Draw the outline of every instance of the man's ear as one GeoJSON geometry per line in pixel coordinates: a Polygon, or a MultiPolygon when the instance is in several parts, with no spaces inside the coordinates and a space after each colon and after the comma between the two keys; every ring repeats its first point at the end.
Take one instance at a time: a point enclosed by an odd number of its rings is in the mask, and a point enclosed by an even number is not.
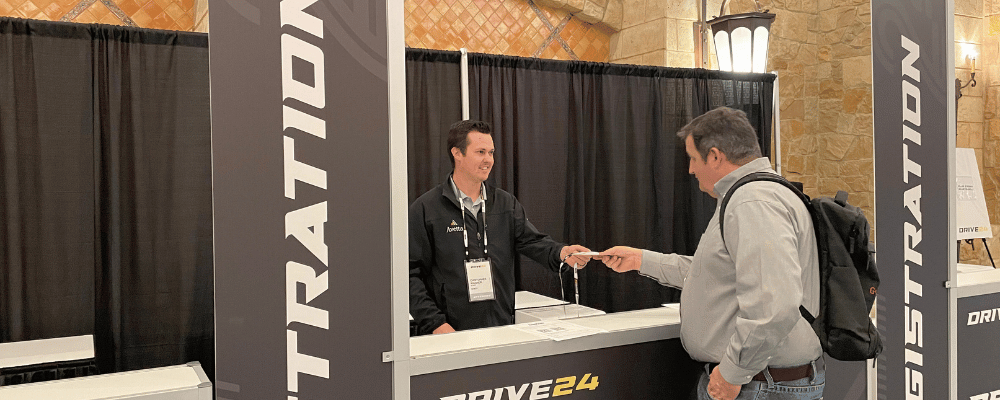
{"type": "Polygon", "coordinates": [[[453,157],[457,158],[462,154],[459,148],[455,147],[452,147],[450,150],[453,157]]]}
{"type": "Polygon", "coordinates": [[[722,164],[727,160],[725,154],[721,152],[718,148],[712,147],[709,151],[705,161],[709,163],[713,166],[718,166],[722,164]]]}

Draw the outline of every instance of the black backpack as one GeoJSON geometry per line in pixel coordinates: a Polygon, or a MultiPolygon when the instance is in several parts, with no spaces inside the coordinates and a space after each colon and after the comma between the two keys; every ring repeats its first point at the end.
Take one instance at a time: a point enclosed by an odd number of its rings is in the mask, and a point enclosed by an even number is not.
{"type": "Polygon", "coordinates": [[[755,181],[768,181],[780,183],[796,193],[805,204],[812,218],[817,241],[820,273],[820,300],[819,314],[815,317],[808,312],[804,306],[799,307],[801,314],[811,325],[818,337],[825,352],[836,359],[844,361],[857,361],[875,358],[883,349],[882,338],[868,315],[876,296],[879,280],[874,258],[874,246],[869,240],[870,225],[860,208],[847,204],[848,193],[839,190],[835,198],[824,197],[811,199],[786,179],[773,173],[759,172],[747,175],[736,182],[723,198],[720,211],[720,227],[725,241],[723,224],[726,206],[735,190],[744,184],[755,181]]]}

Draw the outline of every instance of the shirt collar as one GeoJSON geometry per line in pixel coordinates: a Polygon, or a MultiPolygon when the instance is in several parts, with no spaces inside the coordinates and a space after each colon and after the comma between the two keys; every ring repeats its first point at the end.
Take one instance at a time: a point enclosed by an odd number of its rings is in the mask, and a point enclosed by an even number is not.
{"type": "Polygon", "coordinates": [[[453,179],[453,177],[449,177],[449,182],[455,194],[455,198],[459,200],[460,204],[467,204],[472,207],[476,207],[480,204],[485,203],[486,199],[486,192],[485,185],[481,184],[480,187],[481,192],[479,197],[476,201],[472,201],[470,196],[467,195],[458,188],[453,179]]]}
{"type": "Polygon", "coordinates": [[[770,160],[766,157],[761,157],[739,167],[722,178],[713,187],[718,199],[722,199],[728,191],[739,179],[752,173],[761,172],[768,172],[775,173],[771,167],[770,160]]]}

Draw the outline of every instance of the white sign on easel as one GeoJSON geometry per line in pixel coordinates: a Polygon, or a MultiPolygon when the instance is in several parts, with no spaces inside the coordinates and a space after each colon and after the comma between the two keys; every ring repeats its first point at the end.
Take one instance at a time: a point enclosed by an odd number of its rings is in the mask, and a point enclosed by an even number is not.
{"type": "Polygon", "coordinates": [[[957,191],[956,213],[957,239],[961,240],[992,237],[991,227],[976,157],[974,149],[968,148],[956,148],[956,183],[957,191]]]}

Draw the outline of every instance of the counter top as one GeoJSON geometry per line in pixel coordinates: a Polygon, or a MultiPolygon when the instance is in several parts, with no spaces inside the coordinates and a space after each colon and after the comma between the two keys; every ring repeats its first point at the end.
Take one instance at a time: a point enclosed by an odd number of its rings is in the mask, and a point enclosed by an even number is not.
{"type": "Polygon", "coordinates": [[[680,336],[680,316],[676,305],[664,307],[569,319],[564,320],[583,326],[601,329],[608,332],[590,336],[557,342],[528,333],[509,326],[462,331],[443,335],[430,335],[410,338],[410,375],[420,375],[462,368],[596,349],[675,338],[680,336]]]}
{"type": "Polygon", "coordinates": [[[965,264],[957,264],[957,284],[953,286],[958,293],[958,297],[967,297],[990,293],[995,293],[1000,292],[1000,269],[995,269],[990,266],[985,266],[965,264]]]}

